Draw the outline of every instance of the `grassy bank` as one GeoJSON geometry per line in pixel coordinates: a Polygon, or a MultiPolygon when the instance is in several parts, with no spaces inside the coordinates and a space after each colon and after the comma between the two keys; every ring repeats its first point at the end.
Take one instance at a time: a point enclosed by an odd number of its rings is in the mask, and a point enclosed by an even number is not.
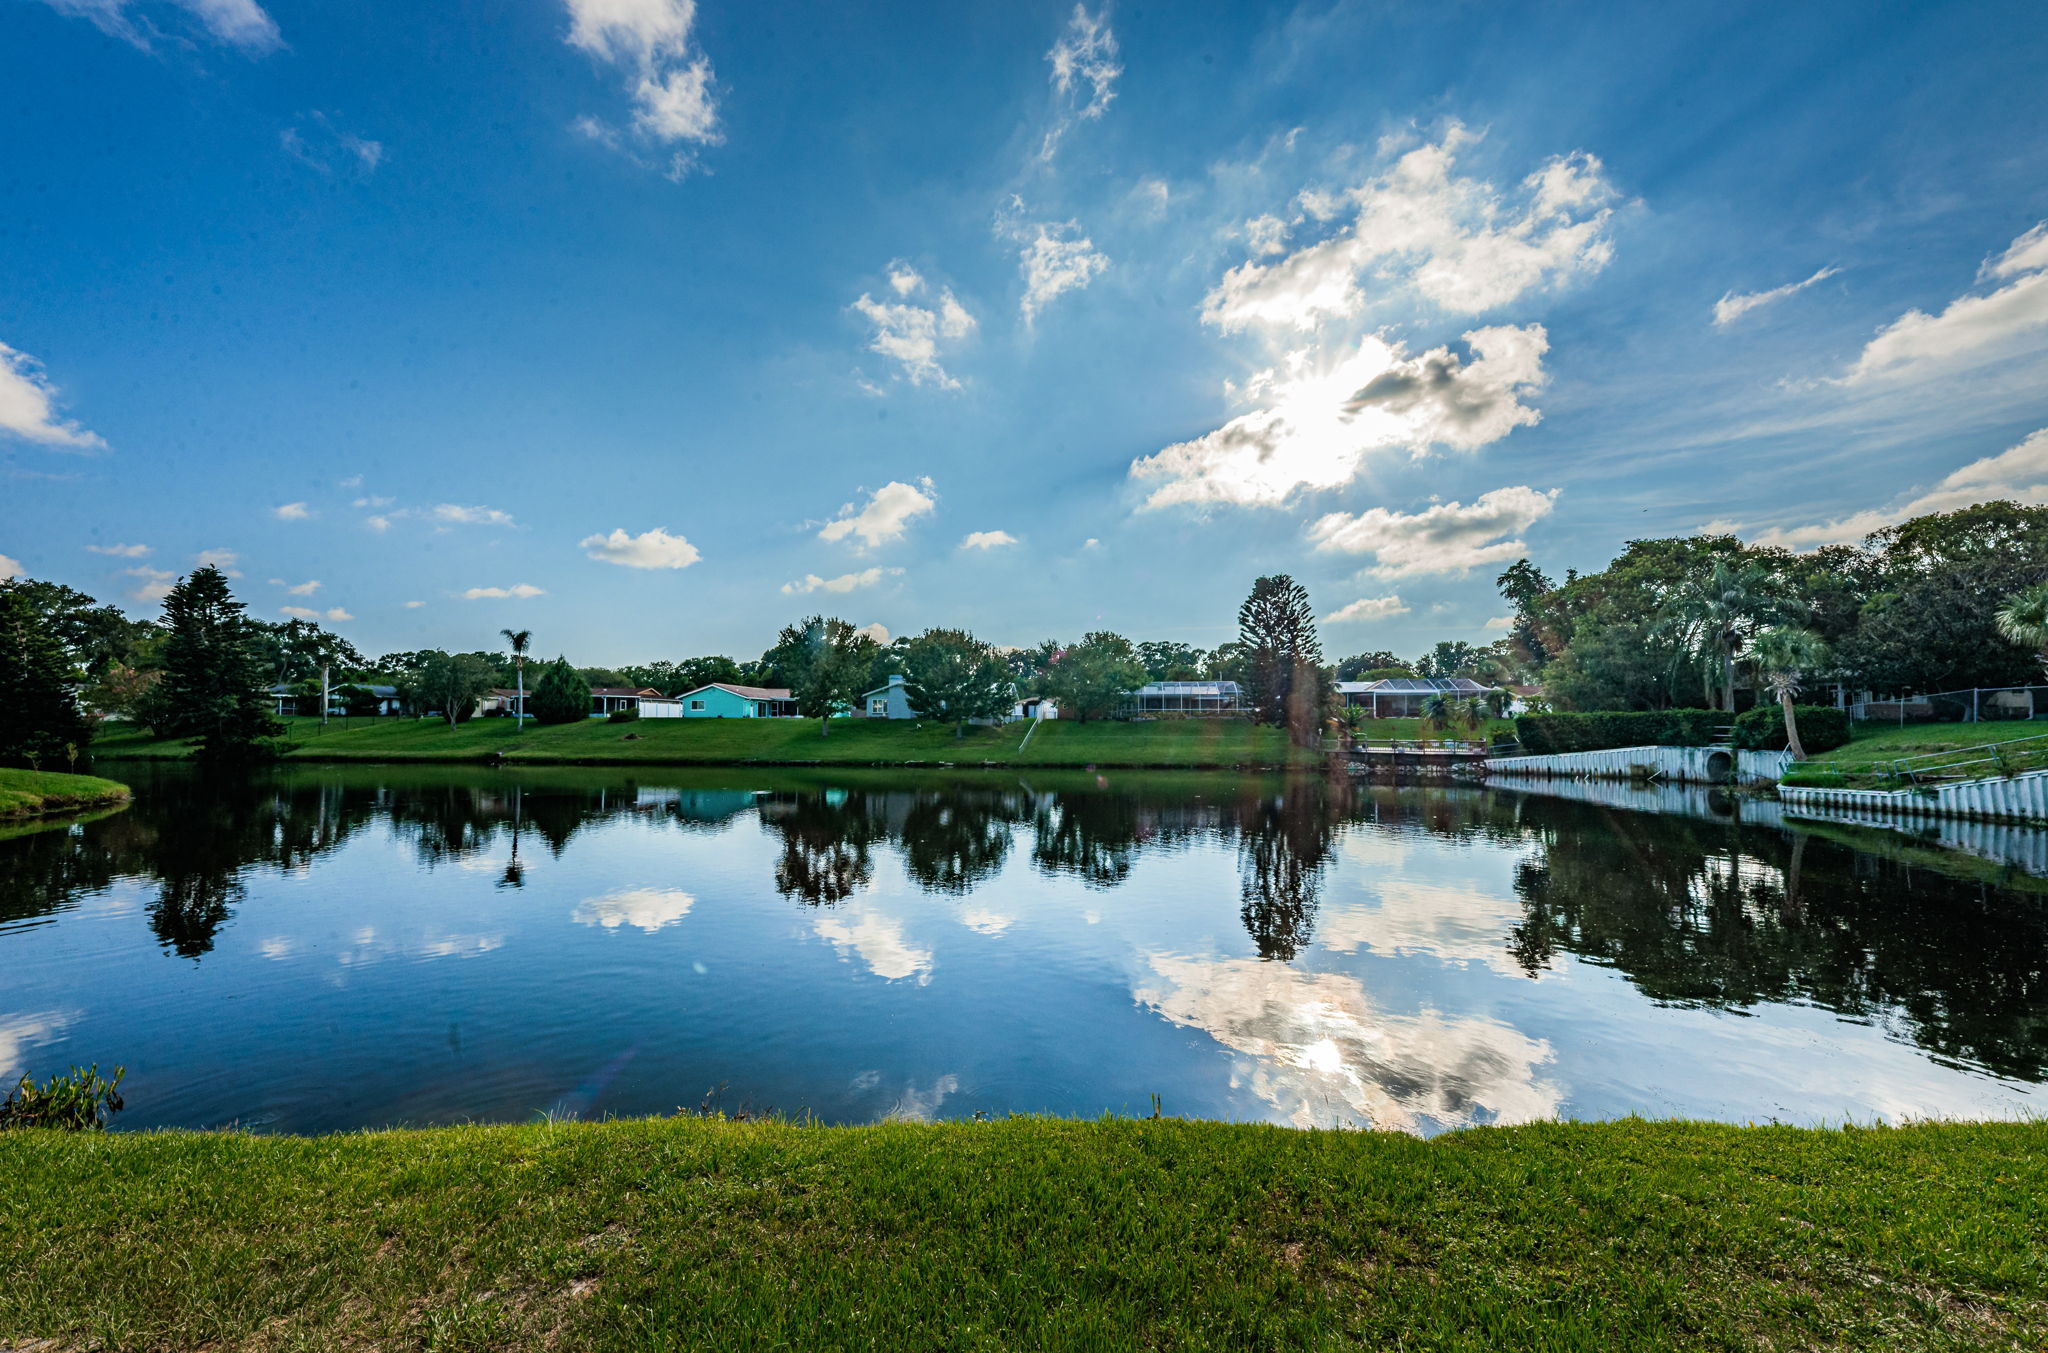
{"type": "MultiPolygon", "coordinates": [[[[2031,738],[2048,738],[2048,721],[2001,721],[1977,723],[1907,724],[1903,726],[1867,723],[1853,725],[1854,737],[1849,744],[1816,755],[1788,775],[1783,783],[1796,786],[1863,788],[1895,787],[1891,778],[1893,763],[1902,759],[1956,753],[2031,738]]],[[[2048,765],[2048,739],[2032,749],[2009,757],[2009,769],[2033,769],[2048,765]]],[[[1992,773],[1992,766],[1973,767],[1972,773],[1992,773]]]]}
{"type": "MultiPolygon", "coordinates": [[[[1199,720],[1119,723],[1047,721],[1023,744],[1029,724],[969,729],[957,740],[950,727],[875,720],[838,720],[825,737],[812,720],[668,719],[613,723],[599,719],[549,727],[530,722],[522,733],[510,719],[477,719],[450,729],[444,722],[406,719],[321,723],[315,719],[286,719],[287,758],[340,761],[503,761],[516,764],[670,765],[784,764],[871,765],[939,764],[1033,766],[1189,767],[1214,766],[1283,767],[1317,764],[1318,758],[1291,747],[1280,730],[1233,721],[1199,720]]],[[[104,734],[93,744],[95,756],[182,759],[192,750],[178,740],[159,740],[140,731],[104,734]]]]}
{"type": "Polygon", "coordinates": [[[122,802],[130,797],[130,788],[114,781],[90,776],[0,768],[0,820],[81,811],[122,802]]]}
{"type": "Polygon", "coordinates": [[[60,1339],[60,1347],[256,1349],[1041,1348],[2035,1348],[2048,1322],[2041,1197],[2048,1193],[2048,1126],[2004,1123],[1835,1132],[1633,1122],[1478,1130],[1437,1139],[1160,1121],[1018,1121],[824,1128],[679,1120],[457,1129],[309,1138],[176,1134],[0,1135],[0,1340],[60,1339]]]}

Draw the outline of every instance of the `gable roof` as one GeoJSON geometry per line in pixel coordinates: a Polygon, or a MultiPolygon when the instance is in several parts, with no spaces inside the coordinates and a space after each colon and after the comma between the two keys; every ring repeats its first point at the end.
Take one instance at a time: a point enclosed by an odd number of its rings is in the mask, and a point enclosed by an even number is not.
{"type": "Polygon", "coordinates": [[[751,700],[771,700],[786,701],[792,699],[791,691],[786,688],[766,688],[724,683],[710,683],[681,693],[674,698],[680,699],[707,690],[717,689],[751,700]]]}
{"type": "Polygon", "coordinates": [[[590,692],[593,697],[631,697],[664,698],[661,692],[652,688],[606,687],[591,686],[590,692]]]}

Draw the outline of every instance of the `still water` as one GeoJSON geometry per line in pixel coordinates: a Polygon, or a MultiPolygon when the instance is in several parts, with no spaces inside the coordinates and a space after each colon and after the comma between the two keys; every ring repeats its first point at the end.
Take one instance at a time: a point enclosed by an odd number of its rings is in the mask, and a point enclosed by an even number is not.
{"type": "Polygon", "coordinates": [[[2048,884],[1992,864],[1749,816],[1722,800],[1660,813],[1495,789],[1384,788],[1229,775],[929,774],[301,766],[226,778],[128,763],[111,769],[138,789],[129,810],[0,838],[0,1076],[88,1062],[127,1066],[125,1127],[229,1125],[302,1132],[394,1124],[662,1113],[705,1103],[846,1121],[1022,1112],[1167,1114],[1436,1131],[1475,1123],[1632,1114],[1807,1122],[2038,1113],[2048,1069],[2048,884]]]}

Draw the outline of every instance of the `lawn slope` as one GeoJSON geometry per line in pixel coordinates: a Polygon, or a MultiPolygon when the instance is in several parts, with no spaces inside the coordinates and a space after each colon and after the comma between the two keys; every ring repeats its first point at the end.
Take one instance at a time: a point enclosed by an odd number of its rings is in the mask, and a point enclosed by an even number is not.
{"type": "Polygon", "coordinates": [[[81,811],[124,802],[131,796],[127,785],[98,777],[7,768],[0,768],[0,820],[81,811]]]}
{"type": "Polygon", "coordinates": [[[2048,1320],[2041,1198],[2048,1195],[2048,1125],[1934,1125],[1839,1132],[1632,1121],[1475,1130],[1436,1139],[1162,1120],[1012,1121],[833,1128],[686,1120],[464,1128],[307,1138],[214,1134],[0,1135],[0,1343],[50,1338],[69,1348],[342,1349],[950,1348],[1863,1349],[2038,1348],[2048,1320]]]}

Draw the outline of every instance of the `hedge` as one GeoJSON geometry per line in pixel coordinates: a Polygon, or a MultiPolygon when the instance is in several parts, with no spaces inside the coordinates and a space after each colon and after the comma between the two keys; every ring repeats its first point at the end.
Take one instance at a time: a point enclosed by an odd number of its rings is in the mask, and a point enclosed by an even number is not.
{"type": "Polygon", "coordinates": [[[1732,717],[1723,712],[1710,710],[1669,710],[1663,711],[1563,713],[1518,716],[1515,721],[1517,736],[1525,753],[1534,755],[1603,750],[1620,747],[1659,745],[1670,746],[1703,746],[1715,744],[1719,730],[1728,726],[1732,717]]]}
{"type": "MultiPolygon", "coordinates": [[[[1795,706],[1794,711],[1804,750],[1810,754],[1828,751],[1848,744],[1851,740],[1850,722],[1846,711],[1829,706],[1795,706]]],[[[1782,708],[1775,704],[1761,704],[1737,717],[1735,724],[1735,742],[1738,747],[1756,750],[1785,750],[1787,745],[1782,708]]]]}

